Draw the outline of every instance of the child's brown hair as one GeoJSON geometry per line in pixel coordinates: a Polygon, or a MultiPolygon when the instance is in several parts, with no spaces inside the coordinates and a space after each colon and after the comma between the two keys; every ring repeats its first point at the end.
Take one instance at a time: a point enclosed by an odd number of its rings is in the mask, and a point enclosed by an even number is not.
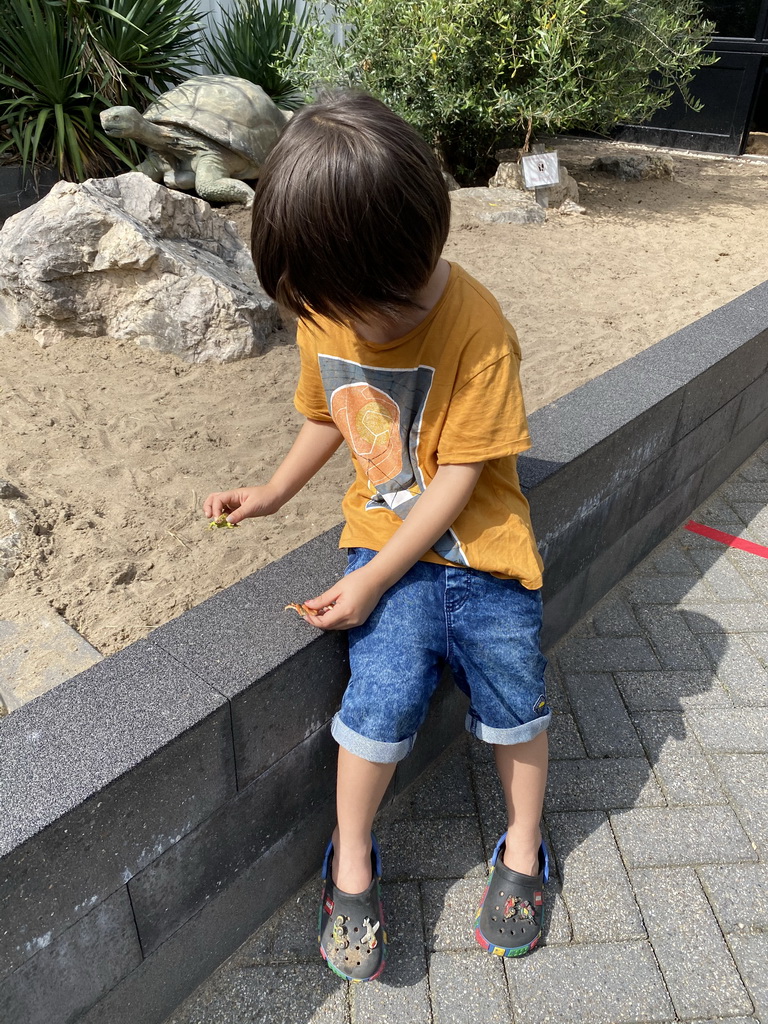
{"type": "Polygon", "coordinates": [[[451,207],[446,185],[434,154],[416,131],[382,103],[366,93],[344,91],[329,94],[295,114],[265,162],[254,200],[251,245],[255,266],[263,287],[272,298],[301,317],[324,316],[339,322],[372,314],[393,316],[414,305],[413,296],[426,285],[438,261],[448,233],[451,207]]]}

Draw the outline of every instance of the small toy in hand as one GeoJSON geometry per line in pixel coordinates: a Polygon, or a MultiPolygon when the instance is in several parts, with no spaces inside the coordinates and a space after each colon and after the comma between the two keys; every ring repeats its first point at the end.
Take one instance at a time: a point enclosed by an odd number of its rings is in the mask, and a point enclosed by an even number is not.
{"type": "Polygon", "coordinates": [[[225,510],[215,519],[211,520],[207,528],[208,530],[224,528],[229,529],[239,528],[239,524],[228,522],[227,517],[230,510],[225,510]]]}
{"type": "Polygon", "coordinates": [[[285,606],[284,610],[292,609],[298,613],[301,617],[305,617],[310,611],[304,604],[294,603],[290,603],[285,606]]]}

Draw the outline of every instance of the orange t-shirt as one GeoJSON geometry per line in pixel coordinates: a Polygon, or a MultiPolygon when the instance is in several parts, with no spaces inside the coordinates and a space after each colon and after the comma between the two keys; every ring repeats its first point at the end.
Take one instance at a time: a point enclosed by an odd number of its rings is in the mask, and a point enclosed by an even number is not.
{"type": "Polygon", "coordinates": [[[528,504],[520,489],[515,456],[531,446],[519,378],[520,350],[516,335],[491,294],[460,267],[453,263],[443,295],[423,321],[405,336],[385,344],[368,343],[351,328],[319,317],[315,324],[300,320],[297,339],[301,356],[301,372],[295,396],[296,409],[308,418],[335,422],[350,448],[357,477],[342,501],[346,523],[339,546],[382,549],[442,464],[486,462],[466,507],[451,527],[423,557],[424,561],[467,566],[518,580],[529,590],[542,585],[542,563],[532,530],[528,504]]]}

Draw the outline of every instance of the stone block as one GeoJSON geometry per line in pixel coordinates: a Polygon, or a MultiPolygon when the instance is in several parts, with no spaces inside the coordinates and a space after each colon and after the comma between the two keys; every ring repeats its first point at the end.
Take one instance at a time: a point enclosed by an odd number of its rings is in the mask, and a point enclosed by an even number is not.
{"type": "Polygon", "coordinates": [[[425,878],[440,879],[471,877],[482,879],[485,874],[485,857],[475,818],[453,818],[449,820],[444,819],[384,821],[377,828],[377,835],[385,862],[387,878],[396,881],[425,878]]]}
{"type": "Polygon", "coordinates": [[[700,707],[731,707],[730,697],[717,680],[713,678],[711,672],[687,672],[666,671],[662,672],[642,672],[617,673],[615,679],[631,712],[654,711],[677,711],[700,707]]]}
{"type": "Polygon", "coordinates": [[[450,952],[435,952],[430,956],[429,971],[431,999],[434,1024],[508,1024],[511,1017],[508,990],[503,970],[488,954],[478,948],[474,951],[450,952]]]}
{"type": "Polygon", "coordinates": [[[532,1024],[551,1024],[555,1021],[571,1024],[638,1024],[642,1022],[662,1022],[674,1019],[674,1012],[650,945],[642,940],[633,942],[584,944],[543,948],[533,956],[505,963],[515,1019],[532,1024]]]}
{"type": "Polygon", "coordinates": [[[700,604],[683,610],[682,614],[692,632],[698,635],[702,634],[761,633],[765,632],[765,611],[759,604],[754,606],[731,604],[700,604]]]}
{"type": "Polygon", "coordinates": [[[37,953],[0,981],[0,1019],[11,1024],[44,1024],[80,1020],[82,1014],[141,962],[141,953],[126,888],[122,887],[57,937],[45,936],[40,939],[37,953]]]}
{"type": "MultiPolygon", "coordinates": [[[[744,424],[753,419],[748,410],[743,410],[743,402],[749,396],[750,409],[754,408],[755,416],[759,410],[759,400],[751,389],[758,385],[768,366],[766,335],[758,335],[711,364],[694,378],[686,387],[680,418],[674,440],[686,435],[726,403],[738,397],[740,405],[739,420],[743,411],[745,415],[744,424]]],[[[768,407],[763,391],[762,409],[768,407]]]]}
{"type": "Polygon", "coordinates": [[[600,811],[548,814],[548,822],[562,877],[562,897],[568,910],[575,942],[611,942],[646,937],[645,929],[605,813],[600,811]]]}
{"type": "Polygon", "coordinates": [[[624,860],[630,869],[644,867],[693,865],[755,861],[757,857],[744,830],[730,807],[712,806],[692,808],[655,808],[641,807],[611,814],[611,821],[624,860]]]}
{"type": "Polygon", "coordinates": [[[503,224],[532,225],[544,223],[546,219],[546,212],[530,194],[506,187],[488,188],[480,187],[454,189],[450,194],[453,218],[462,217],[486,223],[503,224]]]}
{"type": "Polygon", "coordinates": [[[565,682],[570,702],[586,747],[587,754],[591,757],[643,757],[643,750],[612,677],[608,672],[565,674],[565,682]]]}
{"type": "Polygon", "coordinates": [[[680,713],[656,711],[652,713],[634,714],[633,720],[642,740],[657,777],[660,781],[670,806],[709,804],[723,804],[727,802],[718,780],[702,751],[700,746],[686,724],[687,719],[680,713]]]}
{"type": "Polygon", "coordinates": [[[344,632],[321,633],[289,661],[275,668],[251,687],[236,695],[231,701],[234,745],[239,788],[244,788],[289,751],[327,723],[338,709],[349,678],[347,637],[344,632]]]}
{"type": "Polygon", "coordinates": [[[436,759],[464,734],[464,726],[468,705],[467,698],[454,683],[450,670],[446,669],[431,702],[427,717],[419,732],[413,749],[407,758],[398,763],[394,780],[394,793],[402,793],[436,759]]]}
{"type": "MultiPolygon", "coordinates": [[[[332,802],[308,814],[297,829],[282,839],[254,864],[242,870],[228,889],[207,901],[200,911],[156,950],[141,961],[140,965],[78,1020],[76,1024],[160,1024],[221,964],[312,875],[316,876],[335,815],[332,802]],[[291,863],[291,873],[284,870],[287,857],[291,863]]],[[[328,969],[318,965],[318,970],[332,978],[328,969]]]]}
{"type": "Polygon", "coordinates": [[[660,668],[659,660],[645,637],[601,637],[599,638],[569,639],[558,648],[557,655],[558,664],[564,673],[586,672],[591,673],[638,670],[654,671],[660,668]]]}
{"type": "MultiPolygon", "coordinates": [[[[741,406],[735,427],[735,432],[739,433],[760,417],[764,417],[768,406],[768,374],[764,373],[756,379],[743,391],[741,406]]],[[[763,352],[768,346],[765,332],[758,340],[762,344],[763,352]]]]}
{"type": "MultiPolygon", "coordinates": [[[[763,860],[768,856],[768,756],[764,754],[725,754],[717,759],[716,768],[732,804],[736,809],[749,837],[763,860]]],[[[736,858],[742,860],[754,860],[753,856],[736,858]]]]}
{"type": "Polygon", "coordinates": [[[757,634],[730,635],[726,638],[719,634],[700,634],[702,644],[712,658],[717,679],[725,686],[736,706],[765,707],[768,703],[768,667],[754,652],[751,645],[768,633],[755,633],[757,634]]]}
{"type": "Polygon", "coordinates": [[[642,636],[643,632],[631,610],[617,595],[613,594],[591,611],[591,617],[596,634],[600,636],[618,636],[622,637],[637,636],[642,636]]]}
{"type": "Polygon", "coordinates": [[[716,754],[725,753],[768,753],[768,732],[766,728],[766,714],[764,708],[737,708],[733,709],[712,711],[699,710],[688,715],[688,721],[703,748],[716,754]]]}
{"type": "Polygon", "coordinates": [[[384,887],[383,898],[389,923],[388,930],[391,946],[385,973],[386,981],[378,984],[357,984],[350,986],[351,1020],[356,1024],[363,1024],[375,1020],[381,1024],[399,1024],[403,1021],[426,1021],[430,1019],[430,1007],[427,974],[427,960],[424,945],[423,922],[418,887],[415,883],[389,884],[384,887]]]}
{"type": "Polygon", "coordinates": [[[549,756],[551,760],[559,760],[584,758],[587,754],[573,717],[567,714],[554,714],[548,731],[549,741],[549,756]]]}
{"type": "Polygon", "coordinates": [[[154,950],[213,898],[230,886],[242,871],[257,861],[287,834],[291,833],[308,813],[333,801],[335,789],[335,767],[337,747],[327,727],[318,731],[272,766],[253,783],[130,880],[129,889],[144,956],[154,950]]]}
{"type": "Polygon", "coordinates": [[[321,593],[343,574],[346,561],[338,546],[340,526],[324,533],[190,610],[151,633],[151,642],[175,657],[221,694],[231,700],[314,644],[339,643],[327,633],[320,637],[297,616],[284,612],[284,605],[293,599],[321,593]]]}
{"type": "MultiPolygon", "coordinates": [[[[706,671],[710,666],[709,660],[697,639],[691,632],[685,620],[680,613],[668,608],[658,608],[651,605],[634,609],[638,620],[650,637],[657,656],[663,669],[684,671],[697,670],[706,671]]],[[[621,664],[622,669],[627,667],[621,664]]]]}
{"type": "Polygon", "coordinates": [[[246,1021],[257,1021],[261,1024],[285,1024],[290,1021],[310,1021],[314,1024],[347,1024],[346,990],[322,963],[303,964],[279,963],[249,967],[233,967],[225,970],[226,984],[219,983],[211,991],[205,984],[166,1020],[165,1024],[200,1024],[203,1020],[218,1024],[242,1024],[246,1021]]]}
{"type": "Polygon", "coordinates": [[[643,758],[586,759],[582,760],[556,761],[550,765],[545,806],[546,812],[560,811],[593,810],[664,805],[664,799],[652,773],[649,763],[643,758]]]}
{"type": "Polygon", "coordinates": [[[0,809],[0,831],[6,854],[0,861],[0,974],[24,962],[43,942],[55,938],[220,807],[235,790],[230,717],[226,702],[170,657],[140,642],[20,708],[0,723],[0,771],[3,799],[0,809]]]}
{"type": "Polygon", "coordinates": [[[764,864],[745,865],[712,865],[698,868],[698,874],[720,927],[725,934],[753,932],[768,932],[768,867],[764,864]],[[738,898],[734,899],[734,893],[738,893],[738,898]]]}
{"type": "Polygon", "coordinates": [[[678,1017],[683,1020],[751,1013],[752,1005],[740,979],[708,902],[695,873],[689,868],[649,869],[632,872],[632,881],[653,948],[678,1017]]]}
{"type": "Polygon", "coordinates": [[[768,934],[750,936],[729,936],[729,945],[737,966],[754,1006],[754,1017],[755,1022],[768,1020],[768,972],[764,969],[768,959],[768,934]]]}

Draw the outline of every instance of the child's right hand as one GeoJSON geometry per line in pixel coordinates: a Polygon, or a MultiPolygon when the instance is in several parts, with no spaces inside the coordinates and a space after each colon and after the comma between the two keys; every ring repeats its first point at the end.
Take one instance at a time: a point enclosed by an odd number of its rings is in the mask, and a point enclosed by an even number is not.
{"type": "Polygon", "coordinates": [[[224,512],[228,512],[226,521],[236,524],[247,518],[265,516],[276,512],[282,505],[268,484],[263,486],[247,487],[224,492],[214,492],[207,497],[204,503],[203,510],[206,517],[216,519],[224,512]]]}

